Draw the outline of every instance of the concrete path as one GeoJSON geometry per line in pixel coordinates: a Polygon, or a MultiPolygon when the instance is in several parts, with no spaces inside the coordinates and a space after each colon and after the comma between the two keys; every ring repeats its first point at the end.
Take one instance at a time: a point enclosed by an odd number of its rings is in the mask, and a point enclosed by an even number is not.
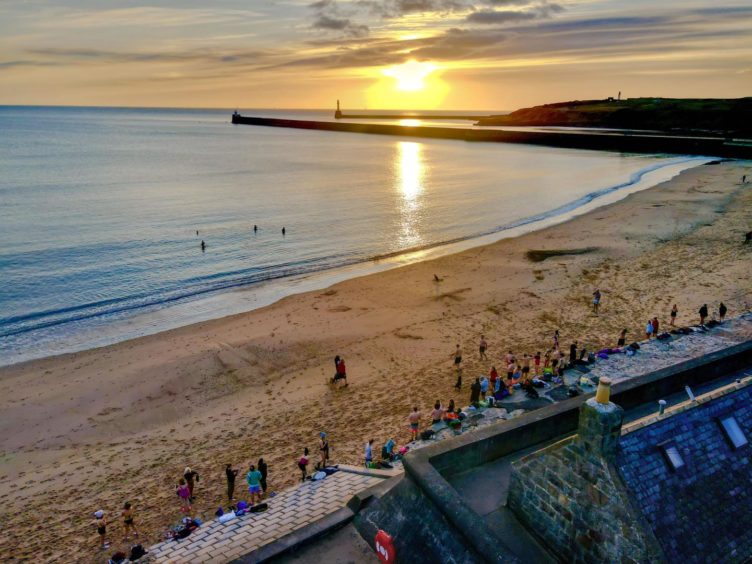
{"type": "Polygon", "coordinates": [[[267,500],[269,508],[266,512],[241,516],[221,525],[216,519],[205,523],[188,537],[178,541],[165,541],[150,548],[149,552],[155,562],[174,563],[200,562],[205,563],[224,563],[247,554],[256,549],[274,541],[301,527],[313,522],[343,507],[354,494],[382,481],[387,475],[357,473],[349,469],[342,469],[323,480],[314,482],[307,482],[267,500]]]}

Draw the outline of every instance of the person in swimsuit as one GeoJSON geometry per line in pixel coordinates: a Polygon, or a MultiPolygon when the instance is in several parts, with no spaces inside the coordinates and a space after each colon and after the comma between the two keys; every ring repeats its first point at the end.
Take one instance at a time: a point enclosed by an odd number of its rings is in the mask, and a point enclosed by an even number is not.
{"type": "Polygon", "coordinates": [[[125,502],[123,508],[122,512],[125,534],[123,541],[127,541],[131,530],[133,531],[134,537],[138,537],[139,534],[134,522],[134,516],[132,506],[130,502],[125,502]]]}
{"type": "Polygon", "coordinates": [[[298,467],[301,471],[302,475],[301,481],[304,482],[307,476],[307,467],[309,463],[309,449],[306,447],[303,454],[297,463],[298,467]]]}
{"type": "Polygon", "coordinates": [[[492,368],[489,375],[489,379],[492,387],[495,389],[496,387],[496,383],[498,379],[498,374],[497,370],[495,366],[492,366],[492,368]]]}
{"type": "Polygon", "coordinates": [[[109,547],[109,543],[106,539],[106,527],[107,523],[103,510],[99,510],[94,513],[95,520],[94,523],[97,529],[97,533],[98,533],[101,544],[101,549],[104,550],[109,547]]]}
{"type": "Polygon", "coordinates": [[[551,349],[547,349],[544,356],[544,369],[550,367],[551,363],[551,349]]]}
{"type": "Polygon", "coordinates": [[[516,366],[514,362],[513,361],[508,363],[507,368],[507,379],[512,378],[514,374],[515,366],[516,366]]]}
{"type": "Polygon", "coordinates": [[[620,335],[617,344],[618,347],[622,347],[625,346],[626,339],[626,335],[628,331],[626,327],[620,333],[620,335]]]}
{"type": "Polygon", "coordinates": [[[536,377],[539,377],[540,373],[541,357],[541,352],[539,351],[535,353],[534,360],[534,373],[536,377]]]}
{"type": "Polygon", "coordinates": [[[458,345],[457,343],[455,351],[452,354],[454,366],[458,373],[461,371],[462,353],[459,343],[458,345]]]}
{"type": "Polygon", "coordinates": [[[186,467],[184,471],[184,478],[188,486],[190,493],[190,500],[192,504],[194,500],[194,493],[195,483],[199,481],[200,477],[198,473],[194,471],[192,471],[190,467],[186,467]]]}
{"type": "Polygon", "coordinates": [[[678,312],[677,304],[674,304],[671,310],[670,315],[670,325],[673,326],[675,325],[675,322],[678,312]]]}
{"type": "Polygon", "coordinates": [[[526,352],[523,356],[523,358],[521,367],[522,377],[525,382],[529,379],[530,367],[530,357],[526,352]]]}
{"type": "Polygon", "coordinates": [[[557,329],[554,334],[553,340],[554,344],[554,349],[558,349],[559,345],[559,330],[557,329]]]}
{"type": "Polygon", "coordinates": [[[487,343],[484,336],[485,335],[481,335],[481,337],[479,345],[479,356],[482,361],[488,357],[486,357],[487,343]]]}
{"type": "Polygon", "coordinates": [[[421,414],[418,410],[417,406],[414,406],[412,413],[408,417],[408,421],[409,423],[412,440],[416,440],[418,435],[419,429],[420,418],[421,414]]]}
{"type": "Polygon", "coordinates": [[[319,450],[320,452],[320,461],[315,468],[322,469],[326,467],[328,462],[330,449],[328,441],[326,437],[326,433],[322,431],[320,434],[319,450]]]}
{"type": "Polygon", "coordinates": [[[647,340],[650,340],[654,332],[653,324],[652,320],[649,320],[646,325],[646,336],[647,340]]]}
{"type": "Polygon", "coordinates": [[[431,413],[432,424],[436,424],[441,422],[444,412],[444,411],[439,400],[436,400],[433,411],[431,413]]]}

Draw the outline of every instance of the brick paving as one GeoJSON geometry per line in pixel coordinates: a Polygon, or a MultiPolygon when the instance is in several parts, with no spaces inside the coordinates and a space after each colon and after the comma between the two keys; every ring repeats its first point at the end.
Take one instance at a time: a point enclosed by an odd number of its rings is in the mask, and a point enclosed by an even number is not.
{"type": "Polygon", "coordinates": [[[205,523],[185,539],[177,541],[165,541],[149,548],[150,555],[154,562],[175,563],[200,562],[205,563],[223,563],[239,557],[276,540],[295,530],[338,510],[356,493],[381,482],[388,475],[373,473],[367,475],[354,472],[348,469],[342,469],[323,480],[314,482],[307,482],[265,501],[270,505],[266,512],[254,514],[250,513],[221,524],[215,519],[205,523]]]}

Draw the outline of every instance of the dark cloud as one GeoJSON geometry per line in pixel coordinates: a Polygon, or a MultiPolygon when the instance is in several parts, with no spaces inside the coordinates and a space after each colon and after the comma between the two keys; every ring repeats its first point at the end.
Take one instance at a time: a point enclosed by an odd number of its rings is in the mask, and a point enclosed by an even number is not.
{"type": "Polygon", "coordinates": [[[340,34],[355,37],[362,37],[368,35],[369,29],[367,25],[361,24],[354,21],[347,15],[342,14],[339,4],[334,0],[319,0],[309,5],[314,13],[314,19],[311,26],[314,29],[327,31],[340,32],[340,34]]]}
{"type": "Polygon", "coordinates": [[[361,0],[356,4],[361,7],[367,9],[370,13],[383,18],[398,18],[406,15],[420,13],[450,13],[456,11],[467,9],[470,5],[470,0],[361,0]]]}
{"type": "Polygon", "coordinates": [[[549,18],[554,14],[563,11],[563,7],[558,4],[545,2],[535,5],[519,0],[491,0],[496,5],[524,5],[529,8],[525,10],[477,10],[472,12],[466,17],[466,21],[470,23],[481,24],[499,24],[516,23],[533,20],[549,18]]]}
{"type": "Polygon", "coordinates": [[[368,26],[354,23],[350,18],[339,18],[321,14],[313,22],[312,27],[316,29],[335,31],[340,31],[348,35],[358,37],[363,36],[368,34],[369,30],[368,26]]]}

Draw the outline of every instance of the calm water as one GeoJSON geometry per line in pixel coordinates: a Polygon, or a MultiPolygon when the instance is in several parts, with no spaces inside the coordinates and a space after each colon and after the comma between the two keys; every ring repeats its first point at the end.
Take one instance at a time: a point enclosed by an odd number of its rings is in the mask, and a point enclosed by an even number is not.
{"type": "MultiPolygon", "coordinates": [[[[230,125],[228,111],[0,107],[0,363],[5,364],[62,351],[74,350],[254,307],[254,291],[287,284],[289,277],[338,269],[382,256],[471,238],[572,211],[595,198],[627,190],[646,173],[665,167],[672,171],[689,166],[687,159],[638,156],[501,144],[470,144],[459,141],[394,139],[389,137],[230,125]],[[221,301],[239,288],[245,288],[245,301],[221,301]]],[[[331,112],[284,113],[288,116],[329,117],[331,112]]]]}

